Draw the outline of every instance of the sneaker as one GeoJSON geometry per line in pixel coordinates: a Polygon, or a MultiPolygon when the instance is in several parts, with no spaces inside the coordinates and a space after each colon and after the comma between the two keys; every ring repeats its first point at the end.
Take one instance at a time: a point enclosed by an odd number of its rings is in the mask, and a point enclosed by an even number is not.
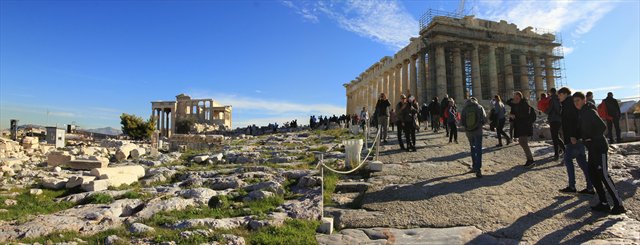
{"type": "Polygon", "coordinates": [[[558,191],[561,191],[559,192],[566,193],[575,193],[578,191],[575,188],[571,187],[567,187],[558,191]]]}
{"type": "Polygon", "coordinates": [[[476,173],[476,177],[478,178],[482,178],[483,176],[481,172],[481,170],[477,170],[476,173]]]}
{"type": "Polygon", "coordinates": [[[524,165],[524,167],[533,167],[535,164],[536,163],[532,160],[527,160],[527,161],[524,165]]]}
{"type": "Polygon", "coordinates": [[[610,210],[610,208],[608,204],[604,203],[599,203],[599,204],[595,206],[591,206],[591,208],[593,211],[602,212],[609,212],[610,210]]]}
{"type": "Polygon", "coordinates": [[[614,215],[618,215],[621,214],[626,213],[626,209],[622,206],[615,206],[610,210],[610,214],[614,215]]]}
{"type": "Polygon", "coordinates": [[[585,190],[582,190],[577,193],[582,194],[594,195],[596,193],[592,190],[588,189],[583,189],[585,190]]]}

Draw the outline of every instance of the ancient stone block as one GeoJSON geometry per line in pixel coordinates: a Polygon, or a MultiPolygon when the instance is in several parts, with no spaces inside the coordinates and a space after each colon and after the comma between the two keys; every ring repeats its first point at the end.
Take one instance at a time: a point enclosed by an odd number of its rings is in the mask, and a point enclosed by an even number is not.
{"type": "Polygon", "coordinates": [[[95,180],[90,182],[86,184],[82,184],[81,187],[82,190],[87,191],[99,191],[108,189],[110,183],[109,180],[105,180],[107,179],[103,180],[95,180]]]}
{"type": "Polygon", "coordinates": [[[72,188],[80,186],[84,184],[87,184],[92,181],[96,179],[96,177],[92,176],[71,176],[65,186],[67,188],[72,188]]]}
{"type": "Polygon", "coordinates": [[[60,151],[56,151],[49,153],[47,157],[47,164],[49,167],[53,167],[61,165],[66,165],[72,160],[74,160],[74,157],[69,154],[68,152],[60,151]]]}
{"type": "Polygon", "coordinates": [[[130,157],[134,159],[137,159],[146,154],[146,152],[145,148],[135,148],[137,149],[133,149],[130,153],[130,157]]]}
{"type": "Polygon", "coordinates": [[[107,167],[109,162],[107,158],[93,156],[88,159],[77,159],[69,161],[67,164],[70,168],[80,170],[89,170],[99,168],[105,168],[107,167]]]}
{"type": "Polygon", "coordinates": [[[145,176],[145,170],[142,166],[138,165],[132,165],[130,166],[123,166],[106,168],[100,168],[92,169],[90,173],[93,176],[99,177],[105,174],[128,174],[136,176],[137,178],[141,178],[145,176]]]}

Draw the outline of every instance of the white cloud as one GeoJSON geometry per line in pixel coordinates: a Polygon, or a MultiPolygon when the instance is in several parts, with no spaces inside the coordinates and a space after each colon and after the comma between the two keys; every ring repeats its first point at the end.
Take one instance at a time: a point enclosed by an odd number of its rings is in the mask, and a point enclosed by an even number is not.
{"type": "Polygon", "coordinates": [[[564,45],[563,50],[564,55],[567,55],[571,53],[575,50],[573,47],[569,47],[565,46],[564,45]]]}
{"type": "Polygon", "coordinates": [[[283,5],[284,5],[292,9],[298,14],[302,16],[306,21],[309,21],[313,23],[317,23],[319,22],[319,18],[318,17],[313,9],[309,9],[308,6],[302,5],[304,6],[299,6],[295,4],[291,1],[281,1],[283,5]]]}
{"type": "Polygon", "coordinates": [[[477,8],[479,17],[494,20],[506,20],[516,24],[521,28],[529,26],[555,31],[569,32],[575,38],[588,33],[601,18],[613,9],[614,3],[610,1],[505,1],[498,4],[494,1],[488,0],[480,2],[477,8]]]}
{"type": "Polygon", "coordinates": [[[283,4],[295,10],[307,20],[306,14],[313,16],[316,21],[321,14],[334,21],[342,28],[346,30],[386,45],[394,49],[398,49],[402,48],[408,44],[409,38],[418,34],[418,21],[396,0],[377,1],[369,0],[350,0],[346,1],[299,1],[295,3],[288,1],[284,1],[283,4]]]}
{"type": "Polygon", "coordinates": [[[212,98],[217,102],[224,105],[232,105],[233,109],[234,127],[241,127],[254,124],[259,125],[265,125],[276,122],[281,124],[294,119],[298,119],[300,124],[307,122],[309,116],[314,115],[321,115],[325,116],[345,114],[345,107],[328,104],[308,104],[277,100],[273,100],[227,94],[215,93],[211,93],[201,90],[194,90],[186,93],[195,98],[212,98]]]}

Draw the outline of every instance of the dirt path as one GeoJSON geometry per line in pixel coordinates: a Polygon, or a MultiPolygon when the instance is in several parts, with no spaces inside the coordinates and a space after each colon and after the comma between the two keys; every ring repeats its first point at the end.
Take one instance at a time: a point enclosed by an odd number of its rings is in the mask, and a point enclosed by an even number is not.
{"type": "MultiPolygon", "coordinates": [[[[544,142],[532,142],[531,147],[538,164],[532,169],[523,168],[524,154],[519,145],[513,144],[500,148],[494,147],[498,140],[488,136],[484,137],[483,171],[484,177],[480,179],[469,173],[470,160],[468,141],[463,132],[459,134],[459,144],[449,144],[443,133],[419,132],[418,137],[418,152],[400,152],[396,142],[395,131],[379,157],[385,164],[384,170],[367,181],[373,183],[362,199],[362,208],[382,215],[373,216],[360,215],[344,218],[342,224],[352,228],[375,227],[409,228],[414,227],[441,227],[474,226],[496,237],[515,239],[526,242],[555,243],[580,243],[594,238],[607,237],[602,231],[616,222],[598,222],[606,215],[590,212],[589,205],[595,201],[596,196],[560,194],[558,190],[567,186],[566,167],[559,161],[552,161],[552,147],[544,142]]],[[[638,220],[640,212],[640,194],[636,193],[639,184],[614,178],[628,210],[628,217],[638,220]]],[[[614,168],[619,164],[635,164],[636,168],[631,170],[619,169],[614,171],[629,171],[637,179],[640,172],[637,156],[615,156],[610,164],[614,168]]],[[[582,173],[576,165],[577,189],[583,189],[585,185],[582,173]]],[[[624,215],[608,217],[622,219],[624,215]]]]}

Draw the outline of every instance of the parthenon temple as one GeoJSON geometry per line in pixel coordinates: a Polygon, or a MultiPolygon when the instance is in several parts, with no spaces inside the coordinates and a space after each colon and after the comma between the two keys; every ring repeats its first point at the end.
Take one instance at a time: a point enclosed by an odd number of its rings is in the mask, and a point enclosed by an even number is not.
{"type": "Polygon", "coordinates": [[[232,121],[232,106],[228,105],[223,106],[212,99],[193,99],[189,96],[184,94],[176,95],[176,101],[152,101],[152,114],[157,120],[156,124],[161,136],[169,137],[176,132],[176,121],[190,117],[195,118],[195,122],[198,123],[218,126],[223,129],[231,129],[232,121]]]}
{"type": "Polygon", "coordinates": [[[365,106],[371,114],[374,110],[375,104],[380,93],[385,93],[394,106],[398,101],[401,94],[414,95],[420,104],[427,103],[436,96],[441,99],[447,94],[458,103],[471,96],[478,98],[483,103],[492,99],[494,95],[499,95],[503,98],[509,98],[514,91],[521,91],[527,99],[534,100],[548,88],[555,87],[557,82],[562,86],[562,45],[558,35],[529,27],[520,30],[515,24],[510,24],[503,20],[499,22],[480,19],[470,16],[463,17],[434,15],[429,11],[420,21],[420,36],[411,38],[408,45],[396,53],[393,57],[385,56],[362,73],[354,80],[344,85],[347,97],[347,114],[356,114],[365,106]]]}

